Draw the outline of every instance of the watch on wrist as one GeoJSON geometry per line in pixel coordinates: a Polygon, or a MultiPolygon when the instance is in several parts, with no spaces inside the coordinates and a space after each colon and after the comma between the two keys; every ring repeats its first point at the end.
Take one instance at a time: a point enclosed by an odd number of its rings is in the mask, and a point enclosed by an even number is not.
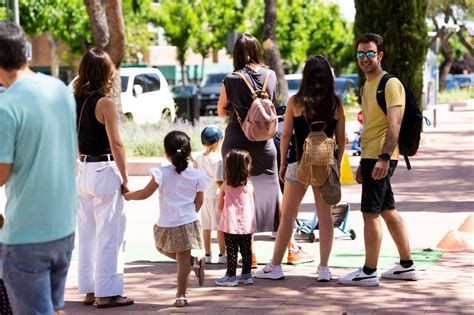
{"type": "Polygon", "coordinates": [[[389,156],[391,155],[387,153],[383,153],[381,154],[377,157],[380,157],[378,158],[384,161],[389,161],[391,156],[389,156]]]}

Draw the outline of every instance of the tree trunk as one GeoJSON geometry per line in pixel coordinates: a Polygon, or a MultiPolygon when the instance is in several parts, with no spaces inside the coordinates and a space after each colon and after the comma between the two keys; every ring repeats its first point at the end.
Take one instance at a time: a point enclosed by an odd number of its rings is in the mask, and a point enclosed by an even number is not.
{"type": "Polygon", "coordinates": [[[51,75],[54,77],[58,78],[59,76],[59,62],[58,51],[59,41],[53,37],[51,33],[47,32],[46,32],[50,48],[51,68],[51,75]]]}
{"type": "Polygon", "coordinates": [[[454,52],[449,42],[447,40],[441,48],[441,52],[444,58],[444,59],[440,67],[439,82],[439,87],[440,91],[444,91],[446,87],[445,80],[450,70],[454,60],[454,52]]]}
{"type": "Polygon", "coordinates": [[[204,76],[204,71],[205,59],[205,55],[202,55],[201,71],[200,81],[198,82],[202,83],[204,76]]]}
{"type": "Polygon", "coordinates": [[[278,80],[280,101],[281,100],[286,103],[288,96],[288,86],[284,76],[285,76],[282,64],[280,52],[276,40],[276,17],[277,12],[276,7],[276,0],[265,0],[265,15],[263,28],[262,32],[263,44],[264,58],[265,62],[271,69],[275,71],[278,80]]]}
{"type": "MultiPolygon", "coordinates": [[[[125,39],[124,22],[122,12],[121,0],[83,0],[90,18],[95,45],[95,47],[102,49],[108,53],[117,70],[118,70],[124,56],[125,44],[125,39]]],[[[117,105],[120,113],[121,111],[121,84],[119,71],[117,71],[114,77],[113,88],[111,97],[117,105]]]]}
{"type": "Polygon", "coordinates": [[[110,39],[109,30],[107,20],[105,13],[105,8],[102,0],[83,0],[90,20],[94,39],[95,47],[102,49],[105,49],[110,39]]]}
{"type": "Polygon", "coordinates": [[[187,83],[187,74],[185,60],[186,59],[179,59],[181,70],[182,87],[183,85],[184,87],[187,83]]]}

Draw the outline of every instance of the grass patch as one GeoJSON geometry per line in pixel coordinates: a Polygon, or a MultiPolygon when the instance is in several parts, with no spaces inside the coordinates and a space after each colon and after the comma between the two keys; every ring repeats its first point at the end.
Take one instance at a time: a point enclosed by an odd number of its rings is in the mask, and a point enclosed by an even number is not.
{"type": "MultiPolygon", "coordinates": [[[[207,124],[197,122],[193,125],[187,121],[176,121],[178,122],[161,121],[155,124],[147,124],[139,125],[130,121],[124,121],[121,125],[121,134],[126,150],[127,157],[138,157],[142,158],[153,157],[164,157],[164,137],[170,132],[174,130],[178,130],[186,133],[191,139],[191,143],[192,151],[198,151],[203,150],[200,138],[201,131],[207,124]]],[[[222,130],[225,126],[217,124],[222,130]]]]}
{"type": "Polygon", "coordinates": [[[474,99],[474,88],[467,88],[463,89],[459,89],[447,91],[445,91],[438,93],[438,103],[448,103],[456,101],[460,101],[465,100],[474,99]]]}

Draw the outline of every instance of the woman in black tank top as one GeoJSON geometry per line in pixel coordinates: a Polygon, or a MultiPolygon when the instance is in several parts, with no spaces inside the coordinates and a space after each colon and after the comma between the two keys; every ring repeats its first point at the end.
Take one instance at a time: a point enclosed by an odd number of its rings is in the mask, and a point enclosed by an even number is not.
{"type": "MultiPolygon", "coordinates": [[[[320,121],[326,122],[326,126],[324,130],[328,137],[335,137],[339,149],[337,153],[337,163],[339,170],[344,153],[345,137],[345,122],[343,109],[339,98],[335,93],[334,80],[330,65],[324,57],[318,56],[309,58],[306,63],[300,88],[297,94],[289,99],[286,111],[280,146],[281,161],[280,178],[284,183],[284,194],[282,204],[282,215],[273,254],[272,262],[261,271],[257,272],[256,277],[277,279],[284,276],[280,265],[288,242],[290,240],[300,204],[305,194],[307,187],[298,181],[296,174],[298,162],[288,164],[286,159],[291,137],[294,132],[297,151],[297,159],[302,156],[304,142],[310,131],[311,122],[320,121]]],[[[333,224],[331,214],[331,206],[322,199],[318,186],[312,186],[317,210],[320,235],[320,264],[318,268],[318,281],[330,281],[331,275],[328,266],[328,261],[332,247],[333,237],[333,224]]]]}
{"type": "Polygon", "coordinates": [[[128,192],[128,179],[125,152],[118,129],[118,121],[117,106],[109,96],[112,88],[112,82],[115,72],[115,67],[110,58],[104,51],[94,48],[85,53],[80,63],[78,77],[74,84],[74,92],[77,104],[77,129],[80,159],[77,186],[79,203],[77,219],[78,223],[78,285],[80,293],[85,294],[84,304],[91,305],[97,300],[98,307],[113,307],[133,304],[133,300],[123,297],[123,261],[118,257],[123,247],[126,221],[123,204],[122,189],[128,192]]]}

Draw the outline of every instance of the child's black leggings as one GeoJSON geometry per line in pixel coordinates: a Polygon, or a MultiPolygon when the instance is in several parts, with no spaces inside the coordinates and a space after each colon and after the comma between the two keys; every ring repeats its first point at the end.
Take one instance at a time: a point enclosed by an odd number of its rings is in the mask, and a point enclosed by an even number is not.
{"type": "Polygon", "coordinates": [[[227,275],[232,277],[236,275],[237,261],[237,257],[239,249],[242,257],[242,261],[243,265],[242,270],[242,274],[247,274],[251,273],[252,256],[251,247],[251,242],[252,234],[244,234],[244,235],[224,233],[225,239],[226,248],[227,256],[227,275]]]}

